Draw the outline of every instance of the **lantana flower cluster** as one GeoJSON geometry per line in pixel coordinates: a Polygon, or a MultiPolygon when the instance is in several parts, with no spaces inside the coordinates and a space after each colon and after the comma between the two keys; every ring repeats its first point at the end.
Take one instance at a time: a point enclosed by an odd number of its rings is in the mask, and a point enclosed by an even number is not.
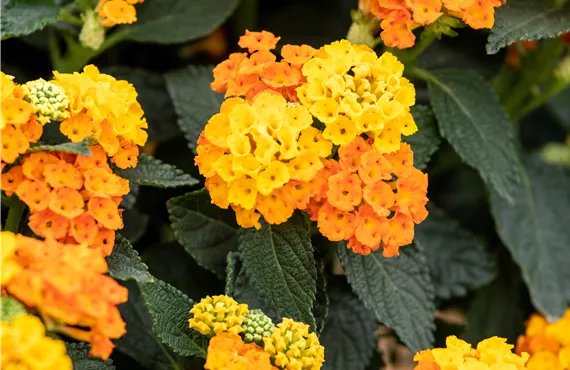
{"type": "Polygon", "coordinates": [[[205,369],[211,370],[234,369],[258,369],[317,370],[321,368],[324,361],[324,347],[320,345],[317,335],[309,331],[309,326],[303,323],[296,322],[289,318],[285,318],[277,326],[273,326],[272,321],[259,310],[249,311],[248,306],[237,302],[232,298],[227,296],[205,297],[191,309],[190,328],[210,337],[205,369]]]}
{"type": "MultiPolygon", "coordinates": [[[[295,210],[307,211],[318,224],[320,232],[332,241],[346,240],[355,252],[365,254],[382,247],[385,256],[398,255],[398,247],[411,243],[414,233],[414,223],[421,223],[427,215],[427,176],[413,167],[413,154],[409,146],[401,141],[401,137],[413,134],[418,130],[409,108],[415,103],[415,88],[403,75],[404,66],[390,52],[378,57],[370,48],[343,40],[325,46],[310,55],[304,55],[298,65],[305,82],[294,90],[296,96],[268,89],[261,91],[239,91],[236,95],[246,95],[247,100],[237,97],[228,98],[222,105],[220,112],[210,119],[199,139],[195,161],[204,177],[213,203],[222,208],[233,207],[238,223],[243,227],[261,227],[260,217],[270,224],[279,224],[288,220],[295,210]]],[[[277,38],[267,31],[256,33],[250,32],[240,40],[244,46],[275,45],[277,38]]],[[[221,70],[230,65],[231,57],[216,68],[213,88],[219,85],[221,70]]]]}
{"type": "Polygon", "coordinates": [[[1,142],[1,165],[2,171],[7,164],[14,163],[18,157],[29,149],[30,143],[34,143],[38,141],[43,133],[43,129],[36,116],[32,104],[25,99],[24,90],[22,86],[14,83],[12,77],[0,72],[1,98],[0,134],[2,139],[1,142]]]}
{"type": "Polygon", "coordinates": [[[30,208],[29,227],[38,236],[55,239],[68,244],[85,244],[99,251],[104,257],[111,253],[115,238],[115,231],[124,227],[119,206],[123,196],[129,193],[129,182],[113,173],[107,161],[106,153],[100,145],[90,145],[91,156],[54,152],[41,151],[28,154],[22,158],[21,165],[12,167],[1,178],[1,188],[9,195],[15,194],[30,208]]]}
{"type": "MultiPolygon", "coordinates": [[[[22,202],[29,210],[28,226],[38,239],[4,231],[1,239],[2,261],[1,282],[3,295],[11,296],[39,314],[48,331],[54,331],[91,344],[91,355],[107,359],[115,346],[110,340],[120,338],[125,332],[125,325],[116,306],[127,300],[127,290],[106,275],[108,268],[104,257],[112,253],[116,231],[123,227],[122,215],[118,205],[129,191],[129,181],[114,174],[108,160],[123,169],[137,166],[138,145],[144,145],[147,138],[145,130],[147,126],[140,104],[136,101],[137,93],[131,84],[101,73],[93,66],[87,66],[82,73],[66,74],[54,73],[55,77],[53,81],[35,80],[20,86],[14,83],[10,77],[2,73],[2,166],[1,189],[14,202],[22,202]],[[58,124],[59,130],[74,143],[85,141],[89,144],[90,155],[76,154],[73,145],[60,152],[46,147],[29,145],[41,140],[43,125],[58,124]]],[[[13,345],[25,348],[27,342],[14,337],[13,345]]],[[[62,361],[57,368],[67,368],[62,361]]]]}
{"type": "Polygon", "coordinates": [[[96,250],[91,249],[84,245],[61,244],[50,237],[43,241],[4,231],[2,235],[2,263],[9,263],[18,267],[18,271],[2,281],[2,289],[28,307],[36,309],[44,320],[50,322],[52,329],[79,340],[92,343],[91,354],[105,359],[109,357],[114,347],[110,339],[117,339],[125,333],[125,325],[116,306],[127,301],[128,291],[106,274],[108,267],[104,257],[96,250]],[[4,254],[5,249],[12,252],[4,254]]]}
{"type": "Polygon", "coordinates": [[[478,343],[476,348],[472,348],[471,344],[459,339],[453,335],[446,338],[446,348],[437,348],[418,352],[414,357],[414,361],[419,362],[414,370],[519,370],[526,369],[525,364],[529,357],[528,353],[523,353],[519,355],[512,352],[514,346],[507,343],[505,338],[493,337],[484,340],[478,343]]]}
{"type": "Polygon", "coordinates": [[[93,65],[85,66],[82,73],[65,74],[55,71],[53,83],[63,88],[70,101],[70,117],[62,121],[60,131],[73,142],[80,142],[88,138],[96,140],[115,164],[122,169],[136,166],[139,152],[138,146],[142,146],[146,143],[148,136],[145,130],[148,126],[143,110],[137,100],[137,93],[133,85],[123,80],[117,80],[112,76],[102,73],[93,65]]]}
{"type": "Polygon", "coordinates": [[[567,309],[564,315],[558,320],[550,322],[542,315],[538,314],[533,314],[526,323],[526,333],[518,338],[516,349],[517,353],[527,352],[531,355],[527,365],[527,369],[532,370],[564,370],[570,368],[570,309],[567,309]]]}
{"type": "Polygon", "coordinates": [[[311,220],[316,221],[320,232],[331,241],[348,240],[348,247],[357,253],[365,255],[381,247],[384,257],[397,256],[399,247],[410,244],[414,236],[414,223],[420,223],[427,217],[428,213],[425,207],[427,202],[427,175],[413,167],[413,154],[409,145],[404,142],[396,153],[384,154],[373,148],[371,143],[366,141],[361,137],[357,137],[350,144],[339,149],[339,161],[329,160],[323,170],[317,174],[316,178],[321,184],[320,192],[315,193],[306,207],[311,216],[311,220]]]}
{"type": "Polygon", "coordinates": [[[257,32],[246,31],[245,35],[240,38],[238,46],[248,49],[248,53],[232,53],[227,60],[214,67],[214,80],[211,84],[211,88],[216,92],[225,93],[226,97],[243,96],[250,102],[260,91],[269,90],[281,94],[291,102],[297,101],[295,89],[306,80],[301,72],[301,66],[314,55],[315,49],[307,45],[285,45],[281,50],[282,59],[277,62],[276,57],[271,50],[275,49],[280,38],[267,31],[257,32]]]}
{"type": "Polygon", "coordinates": [[[43,370],[72,370],[72,360],[67,356],[65,344],[62,341],[46,336],[46,330],[44,325],[38,317],[26,314],[17,316],[9,322],[3,320],[0,322],[1,348],[1,354],[0,363],[2,369],[43,370]]]}
{"type": "Polygon", "coordinates": [[[332,143],[324,138],[319,130],[311,126],[313,120],[307,108],[303,106],[288,104],[282,96],[267,92],[261,92],[251,104],[239,98],[228,99],[222,105],[220,113],[213,116],[206,125],[198,144],[196,161],[202,174],[207,178],[206,185],[215,204],[222,208],[228,208],[229,204],[236,212],[238,223],[244,227],[260,227],[258,220],[262,214],[266,221],[273,224],[285,222],[293,213],[296,204],[288,199],[294,197],[292,188],[309,183],[323,166],[322,160],[331,154],[332,143]]]}
{"type": "Polygon", "coordinates": [[[144,2],[144,0],[100,0],[96,8],[101,19],[101,24],[106,27],[111,27],[120,24],[131,24],[137,21],[135,4],[144,2]]]}
{"type": "Polygon", "coordinates": [[[445,15],[458,18],[474,29],[492,28],[494,24],[495,9],[503,5],[505,1],[499,0],[460,0],[360,0],[361,4],[366,2],[366,6],[359,6],[365,9],[380,20],[380,27],[382,31],[380,35],[384,43],[388,46],[402,49],[412,47],[415,42],[415,37],[412,31],[418,27],[430,25],[445,15]]]}

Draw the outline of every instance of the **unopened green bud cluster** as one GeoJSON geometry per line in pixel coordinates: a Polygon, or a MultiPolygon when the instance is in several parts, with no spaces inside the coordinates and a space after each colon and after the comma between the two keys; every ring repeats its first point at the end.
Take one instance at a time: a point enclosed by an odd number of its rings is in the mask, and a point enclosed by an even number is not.
{"type": "Polygon", "coordinates": [[[68,117],[69,117],[68,106],[69,108],[69,100],[62,88],[56,85],[41,79],[31,81],[23,85],[26,100],[31,103],[38,120],[42,125],[44,125],[52,120],[55,121],[61,121],[68,117]]]}
{"type": "Polygon", "coordinates": [[[242,324],[244,330],[243,334],[244,340],[247,343],[256,342],[254,343],[261,344],[262,342],[262,338],[271,336],[275,328],[275,327],[270,318],[264,314],[261,310],[255,309],[257,310],[252,310],[245,314],[245,319],[242,324]]]}

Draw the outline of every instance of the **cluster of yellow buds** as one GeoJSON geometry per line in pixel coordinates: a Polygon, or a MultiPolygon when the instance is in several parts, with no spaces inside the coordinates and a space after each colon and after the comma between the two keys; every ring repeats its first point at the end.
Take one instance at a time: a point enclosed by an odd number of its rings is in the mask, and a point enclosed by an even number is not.
{"type": "Polygon", "coordinates": [[[289,318],[283,318],[282,322],[275,327],[270,319],[260,310],[249,311],[247,305],[236,302],[233,298],[226,296],[208,296],[193,306],[190,312],[192,316],[189,320],[190,327],[204,335],[213,336],[210,340],[205,368],[209,370],[221,370],[231,368],[263,369],[272,370],[282,369],[293,370],[317,370],[321,368],[324,361],[324,347],[320,345],[317,334],[309,332],[309,326],[295,321],[289,318]]]}
{"type": "Polygon", "coordinates": [[[60,87],[52,83],[46,81],[42,79],[28,82],[22,86],[24,90],[25,99],[30,102],[39,122],[43,125],[51,121],[61,121],[70,116],[70,114],[68,110],[70,102],[64,90],[60,87]]]}

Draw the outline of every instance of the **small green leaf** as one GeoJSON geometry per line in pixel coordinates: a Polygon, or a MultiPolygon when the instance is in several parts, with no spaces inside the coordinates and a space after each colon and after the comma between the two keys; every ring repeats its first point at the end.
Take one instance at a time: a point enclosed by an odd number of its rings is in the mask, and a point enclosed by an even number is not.
{"type": "Polygon", "coordinates": [[[149,142],[163,142],[172,139],[180,135],[180,131],[176,122],[176,114],[171,100],[166,87],[166,82],[163,74],[153,72],[143,69],[115,66],[102,69],[105,73],[109,74],[118,79],[125,80],[132,84],[135,88],[137,92],[137,99],[144,111],[144,115],[148,122],[148,126],[147,130],[149,142]]]}
{"type": "Polygon", "coordinates": [[[239,250],[247,273],[254,289],[272,306],[276,308],[282,317],[287,317],[309,324],[315,331],[315,318],[312,312],[314,305],[317,288],[317,271],[313,255],[313,249],[310,238],[308,225],[300,214],[295,214],[286,222],[279,225],[270,225],[263,221],[261,230],[249,229],[241,229],[239,237],[239,250]]]}
{"type": "Polygon", "coordinates": [[[499,235],[522,270],[523,277],[530,291],[531,299],[537,309],[545,315],[556,317],[562,316],[570,301],[570,269],[568,268],[570,259],[570,235],[568,231],[570,202],[570,172],[565,168],[548,165],[537,157],[531,157],[526,160],[525,165],[528,174],[515,196],[516,203],[510,204],[501,199],[495,192],[491,192],[491,208],[499,235]]]}
{"type": "Polygon", "coordinates": [[[354,291],[366,307],[374,312],[378,320],[394,330],[403,342],[414,352],[431,347],[434,339],[433,332],[435,327],[433,313],[435,309],[434,300],[434,291],[426,261],[418,246],[411,245],[400,248],[400,255],[392,258],[384,258],[380,249],[365,256],[357,254],[348,249],[344,243],[339,243],[338,254],[349,283],[354,291]]]}
{"type": "Polygon", "coordinates": [[[111,255],[106,257],[110,275],[114,278],[120,280],[133,280],[142,283],[152,282],[153,278],[148,271],[148,267],[142,262],[136,250],[134,250],[128,240],[121,235],[117,233],[114,247],[111,255]]]}
{"type": "Polygon", "coordinates": [[[142,296],[148,308],[154,323],[153,330],[156,336],[169,348],[173,351],[183,356],[196,356],[204,358],[206,357],[207,338],[195,331],[189,328],[190,309],[194,306],[194,302],[184,294],[172,286],[156,278],[154,283],[144,283],[139,285],[142,296]]]}
{"type": "Polygon", "coordinates": [[[114,370],[113,361],[110,359],[106,360],[102,360],[97,357],[92,357],[88,354],[92,345],[86,343],[80,342],[82,343],[65,343],[67,350],[67,352],[73,363],[73,370],[114,370]]]}
{"type": "Polygon", "coordinates": [[[206,189],[188,193],[182,196],[170,199],[167,203],[167,207],[175,236],[180,243],[186,250],[202,266],[211,270],[220,276],[224,276],[227,253],[237,249],[237,228],[235,224],[235,216],[230,212],[223,211],[211,203],[209,194],[206,189]]]}
{"type": "Polygon", "coordinates": [[[22,315],[28,313],[24,305],[18,301],[8,296],[2,296],[0,299],[0,305],[1,313],[0,320],[9,322],[17,316],[22,315]]]}
{"type": "Polygon", "coordinates": [[[199,181],[172,165],[163,162],[158,159],[143,154],[139,156],[137,166],[134,168],[122,169],[114,167],[114,172],[121,177],[127,179],[133,184],[144,186],[149,186],[163,188],[171,187],[190,186],[196,185],[199,181]]]}
{"type": "Polygon", "coordinates": [[[225,21],[231,15],[239,0],[194,0],[190,1],[170,0],[161,0],[159,1],[148,1],[137,6],[137,22],[131,25],[122,27],[120,32],[124,32],[125,39],[143,42],[151,42],[163,44],[187,42],[207,35],[225,21]]]}
{"type": "Polygon", "coordinates": [[[75,154],[89,156],[91,156],[91,152],[89,148],[89,145],[88,140],[76,143],[71,143],[71,142],[53,145],[42,144],[40,143],[31,145],[28,151],[29,153],[33,152],[46,151],[54,151],[75,154]]]}
{"type": "Polygon", "coordinates": [[[488,283],[494,278],[496,271],[495,260],[487,251],[483,242],[469,231],[465,229],[456,221],[448,217],[443,211],[432,206],[429,210],[430,214],[425,221],[416,226],[414,243],[421,245],[425,253],[437,298],[447,299],[457,296],[463,296],[470,290],[476,289],[488,283]]]}
{"type": "Polygon", "coordinates": [[[139,363],[148,369],[161,370],[172,370],[174,365],[177,363],[176,358],[177,356],[170,352],[154,334],[152,330],[153,322],[146,306],[141,296],[140,291],[136,283],[131,281],[127,281],[122,284],[129,289],[128,301],[118,306],[122,317],[126,323],[126,333],[122,336],[114,341],[117,349],[133,358],[139,363]]]}
{"type": "Polygon", "coordinates": [[[441,138],[438,132],[433,113],[427,106],[419,105],[411,107],[411,111],[419,131],[410,136],[403,137],[403,141],[411,145],[414,157],[414,166],[420,170],[424,169],[429,161],[432,154],[438,149],[441,142],[441,138]]]}
{"type": "Polygon", "coordinates": [[[223,100],[223,95],[212,91],[209,84],[213,81],[212,67],[200,66],[189,66],[189,67],[169,73],[165,75],[168,90],[172,99],[174,106],[178,116],[178,123],[188,142],[190,149],[195,152],[198,138],[209,119],[215,114],[219,112],[220,105],[223,100]]]}
{"type": "Polygon", "coordinates": [[[555,37],[564,33],[570,31],[570,3],[567,2],[563,9],[550,8],[547,1],[525,0],[510,0],[496,10],[495,15],[495,24],[491,31],[486,48],[488,54],[495,54],[502,48],[518,41],[524,40],[528,41],[555,37]]]}
{"type": "Polygon", "coordinates": [[[53,0],[10,0],[2,2],[0,19],[1,17],[1,40],[13,37],[25,36],[41,29],[50,24],[54,23],[58,20],[59,8],[53,0]]]}
{"type": "Polygon", "coordinates": [[[495,94],[487,82],[478,74],[468,70],[442,70],[425,76],[428,82],[430,100],[438,121],[440,133],[453,147],[462,159],[469,165],[478,170],[484,181],[511,202],[522,181],[522,174],[514,140],[515,135],[513,125],[508,119],[495,94]]]}
{"type": "Polygon", "coordinates": [[[376,346],[375,332],[379,326],[373,313],[364,307],[345,282],[334,282],[339,284],[330,285],[328,291],[330,299],[329,314],[324,328],[320,336],[320,342],[325,348],[325,362],[322,370],[364,370],[369,362],[376,346]]]}

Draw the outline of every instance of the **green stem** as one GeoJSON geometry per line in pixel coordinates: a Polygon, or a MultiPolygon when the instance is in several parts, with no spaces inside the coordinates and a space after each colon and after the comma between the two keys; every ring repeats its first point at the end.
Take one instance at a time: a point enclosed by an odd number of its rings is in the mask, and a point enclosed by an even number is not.
{"type": "Polygon", "coordinates": [[[407,71],[411,74],[427,82],[432,82],[437,84],[441,84],[440,83],[435,76],[434,76],[429,72],[423,69],[416,67],[412,67],[407,71]]]}
{"type": "Polygon", "coordinates": [[[544,104],[553,97],[559,93],[563,90],[568,86],[568,82],[560,79],[558,79],[546,89],[538,95],[534,97],[529,104],[527,104],[518,111],[513,114],[513,118],[516,122],[521,119],[535,110],[544,104]]]}
{"type": "Polygon", "coordinates": [[[416,45],[405,54],[406,61],[410,61],[416,59],[436,38],[435,33],[431,32],[426,33],[424,30],[420,36],[420,41],[416,43],[416,45]]]}
{"type": "Polygon", "coordinates": [[[4,195],[2,195],[1,198],[1,202],[4,206],[8,207],[12,207],[16,204],[15,200],[11,198],[4,195]]]}
{"type": "Polygon", "coordinates": [[[25,204],[18,200],[13,206],[11,206],[8,212],[8,216],[4,227],[4,231],[10,231],[14,233],[18,232],[21,219],[25,209],[25,204]]]}
{"type": "Polygon", "coordinates": [[[525,68],[521,78],[517,84],[511,90],[511,92],[504,101],[504,107],[508,114],[512,117],[523,108],[526,103],[526,99],[530,94],[533,88],[537,85],[545,82],[552,77],[553,64],[557,61],[559,57],[564,51],[564,45],[559,39],[552,39],[544,42],[544,44],[525,68]]]}

